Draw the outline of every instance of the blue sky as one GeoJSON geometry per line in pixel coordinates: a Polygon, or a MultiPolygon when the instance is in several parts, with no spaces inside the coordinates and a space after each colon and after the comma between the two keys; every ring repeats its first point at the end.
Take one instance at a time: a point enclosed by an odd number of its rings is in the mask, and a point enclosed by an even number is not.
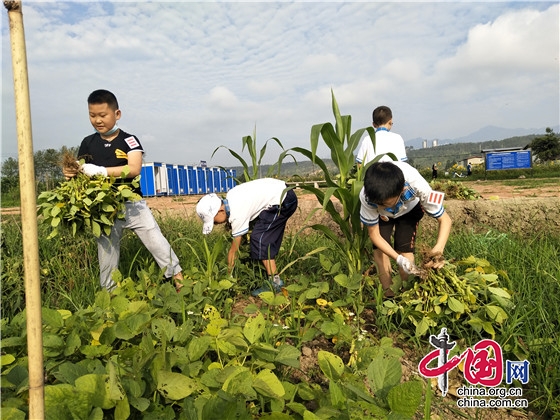
{"type": "MultiPolygon", "coordinates": [[[[309,147],[310,128],[315,124],[333,121],[330,96],[332,88],[342,113],[353,116],[353,131],[371,124],[371,112],[378,105],[389,105],[394,112],[394,130],[406,140],[417,138],[445,140],[465,136],[487,125],[514,128],[556,127],[560,122],[559,2],[188,2],[50,2],[22,0],[30,87],[34,150],[79,145],[83,137],[93,132],[88,119],[86,98],[93,89],[106,88],[117,94],[122,112],[120,128],[139,137],[146,151],[145,160],[179,164],[193,164],[206,159],[210,165],[231,165],[237,162],[223,149],[210,159],[215,148],[223,144],[240,152],[241,138],[256,131],[259,144],[275,136],[287,147],[309,147]]],[[[2,159],[18,157],[7,11],[2,9],[2,159]]],[[[266,153],[273,162],[280,149],[272,144],[266,153]]]]}

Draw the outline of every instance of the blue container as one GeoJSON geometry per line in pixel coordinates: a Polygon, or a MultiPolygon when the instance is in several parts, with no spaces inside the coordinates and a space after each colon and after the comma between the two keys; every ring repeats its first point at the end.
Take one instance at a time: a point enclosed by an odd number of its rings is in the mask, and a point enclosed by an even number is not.
{"type": "Polygon", "coordinates": [[[140,187],[144,196],[148,197],[155,196],[155,186],[154,169],[153,164],[144,164],[141,169],[140,187]]]}
{"type": "Polygon", "coordinates": [[[197,175],[197,173],[196,169],[192,166],[187,166],[186,168],[188,187],[187,194],[197,194],[198,192],[197,175]]]}
{"type": "Polygon", "coordinates": [[[217,193],[222,191],[221,190],[220,170],[220,169],[216,167],[210,168],[212,169],[213,181],[213,191],[217,193]]]}
{"type": "Polygon", "coordinates": [[[177,173],[178,181],[178,194],[180,195],[184,195],[188,194],[188,181],[186,168],[182,165],[174,165],[174,167],[177,173]]]}
{"type": "Polygon", "coordinates": [[[144,163],[141,169],[141,176],[140,183],[143,194],[148,197],[153,196],[167,195],[168,191],[168,176],[165,164],[157,162],[147,162],[149,163],[144,163]]]}
{"type": "Polygon", "coordinates": [[[168,183],[168,195],[178,195],[179,190],[178,179],[178,174],[177,170],[175,166],[170,164],[166,164],[167,175],[168,183]]]}
{"type": "Polygon", "coordinates": [[[220,180],[220,191],[222,192],[226,192],[228,191],[227,184],[227,177],[228,175],[226,170],[225,169],[221,169],[219,170],[220,180]]]}
{"type": "Polygon", "coordinates": [[[215,192],[214,189],[213,177],[213,173],[212,168],[205,168],[206,184],[206,192],[209,193],[215,192]]]}
{"type": "Polygon", "coordinates": [[[235,179],[236,177],[236,170],[234,169],[229,169],[228,172],[227,185],[228,183],[228,191],[234,187],[235,187],[236,183],[235,179]]]}
{"type": "Polygon", "coordinates": [[[198,166],[200,167],[196,167],[197,181],[197,194],[206,194],[207,192],[206,170],[205,169],[207,168],[202,167],[198,166]]]}

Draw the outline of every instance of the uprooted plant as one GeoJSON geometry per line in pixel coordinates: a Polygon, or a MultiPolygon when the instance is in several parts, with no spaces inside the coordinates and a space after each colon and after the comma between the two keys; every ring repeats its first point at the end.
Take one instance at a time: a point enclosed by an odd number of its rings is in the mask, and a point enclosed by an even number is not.
{"type": "Polygon", "coordinates": [[[487,260],[471,256],[455,263],[447,262],[441,269],[433,269],[434,258],[430,257],[424,259],[424,264],[419,273],[407,290],[396,297],[395,302],[385,301],[383,305],[386,315],[398,314],[414,323],[417,338],[429,332],[430,327],[437,328],[453,326],[454,330],[461,330],[471,328],[479,334],[483,331],[492,337],[496,335],[495,327],[501,326],[508,317],[506,310],[510,309],[513,305],[510,292],[501,286],[501,278],[505,278],[506,274],[495,269],[487,260]],[[463,274],[459,274],[458,270],[461,266],[466,267],[463,274]]]}
{"type": "MultiPolygon", "coordinates": [[[[66,154],[63,158],[62,167],[70,167],[79,171],[76,176],[60,184],[52,190],[42,192],[38,198],[38,213],[43,216],[42,222],[50,226],[51,230],[48,238],[52,238],[58,235],[60,229],[69,228],[73,236],[82,232],[91,232],[97,238],[103,233],[109,234],[115,220],[124,218],[124,201],[139,199],[139,195],[134,192],[132,187],[138,187],[140,176],[136,177],[126,183],[119,183],[117,178],[113,177],[95,176],[91,177],[80,171],[82,161],[77,161],[71,154],[66,154]]],[[[130,172],[126,166],[120,178],[126,178],[130,172]]]]}

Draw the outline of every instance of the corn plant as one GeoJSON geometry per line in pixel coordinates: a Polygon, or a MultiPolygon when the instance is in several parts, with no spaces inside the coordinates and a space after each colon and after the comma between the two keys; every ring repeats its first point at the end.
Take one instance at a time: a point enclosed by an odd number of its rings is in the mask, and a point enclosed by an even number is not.
{"type": "MultiPolygon", "coordinates": [[[[335,124],[328,122],[312,126],[310,135],[311,149],[296,147],[286,150],[284,154],[295,152],[301,154],[310,160],[322,170],[327,189],[320,189],[308,184],[301,184],[301,188],[314,194],[319,202],[338,228],[340,233],[323,224],[314,224],[309,227],[315,230],[321,232],[331,240],[334,245],[340,261],[345,264],[346,272],[342,272],[335,276],[335,280],[349,295],[361,292],[363,263],[369,241],[367,231],[361,224],[359,211],[360,207],[359,195],[363,185],[363,176],[367,168],[381,157],[376,157],[373,161],[364,166],[356,167],[354,153],[364,133],[367,132],[375,146],[375,132],[372,127],[362,128],[353,133],[351,131],[351,115],[341,115],[334,93],[331,92],[332,98],[332,108],[335,120],[335,124]],[[320,137],[330,150],[330,156],[338,172],[335,176],[330,173],[325,162],[316,155],[320,137]]],[[[279,160],[284,159],[282,154],[279,160]]]]}
{"type": "MultiPolygon", "coordinates": [[[[251,167],[241,155],[232,149],[222,145],[216,148],[212,154],[212,158],[220,148],[226,148],[232,156],[236,158],[243,168],[243,177],[235,179],[238,183],[251,181],[262,177],[261,164],[266,152],[268,143],[270,141],[274,141],[284,151],[284,147],[278,138],[273,137],[266,141],[263,147],[257,152],[257,147],[256,128],[255,126],[252,136],[244,136],[242,139],[242,152],[247,148],[251,162],[251,167]]],[[[275,164],[270,165],[265,176],[269,177],[273,176],[275,171],[277,176],[279,176],[281,167],[282,160],[279,160],[275,164]]],[[[282,154],[282,159],[286,156],[286,154],[282,154]]]]}

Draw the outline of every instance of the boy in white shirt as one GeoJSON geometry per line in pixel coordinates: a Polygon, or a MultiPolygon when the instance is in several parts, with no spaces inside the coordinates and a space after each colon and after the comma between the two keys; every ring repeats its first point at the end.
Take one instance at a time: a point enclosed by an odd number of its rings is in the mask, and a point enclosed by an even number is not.
{"type": "MultiPolygon", "coordinates": [[[[230,223],[233,238],[228,255],[228,270],[232,272],[237,256],[237,252],[241,243],[242,236],[249,231],[249,222],[255,221],[250,240],[251,258],[262,261],[269,276],[273,278],[272,285],[274,292],[279,293],[284,283],[277,273],[275,257],[280,249],[287,221],[293,214],[297,208],[298,204],[297,196],[292,189],[286,191],[287,186],[284,181],[271,178],[264,178],[247,182],[236,186],[227,192],[226,198],[222,199],[215,194],[207,194],[200,199],[196,207],[197,214],[203,221],[203,234],[209,234],[212,230],[214,224],[230,223]]],[[[272,289],[266,285],[251,292],[255,296],[272,289]]]]}
{"type": "Polygon", "coordinates": [[[360,165],[364,165],[373,160],[376,156],[383,155],[378,161],[393,161],[392,158],[384,154],[389,153],[393,153],[396,157],[398,161],[407,161],[405,146],[403,138],[398,134],[391,132],[393,121],[392,112],[390,108],[386,106],[379,106],[373,112],[372,117],[375,130],[375,148],[371,138],[367,134],[362,140],[359,146],[355,162],[360,165]]]}
{"type": "MultiPolygon", "coordinates": [[[[375,162],[367,169],[364,180],[364,186],[360,193],[361,208],[360,217],[363,224],[367,226],[369,236],[374,246],[374,259],[378,269],[380,281],[387,297],[395,296],[391,288],[392,282],[390,257],[398,263],[401,278],[405,281],[414,270],[414,256],[417,226],[424,212],[438,221],[439,227],[437,240],[429,255],[442,255],[451,230],[452,220],[443,208],[443,193],[432,190],[429,184],[416,169],[404,162],[375,162]],[[391,236],[393,236],[393,246],[391,246],[391,236]]],[[[434,265],[435,269],[443,267],[443,260],[434,265]]]]}

